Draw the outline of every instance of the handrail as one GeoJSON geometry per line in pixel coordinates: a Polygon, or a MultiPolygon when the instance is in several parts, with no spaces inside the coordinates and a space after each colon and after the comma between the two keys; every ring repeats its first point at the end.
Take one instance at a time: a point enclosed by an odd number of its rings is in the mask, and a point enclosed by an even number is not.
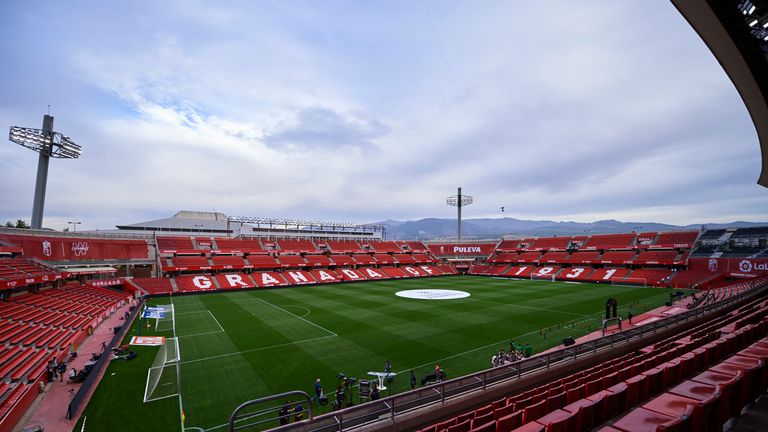
{"type": "Polygon", "coordinates": [[[302,431],[319,432],[342,431],[373,424],[380,421],[395,422],[399,415],[437,403],[444,404],[446,400],[467,394],[472,391],[485,391],[488,386],[520,378],[533,372],[550,369],[554,365],[573,361],[619,345],[643,339],[660,331],[710,314],[765,293],[768,289],[768,281],[758,286],[714,303],[709,304],[617,333],[610,334],[601,338],[581,343],[509,364],[427,386],[316,417],[310,422],[304,422],[279,427],[280,432],[298,429],[302,431]]]}
{"type": "Polygon", "coordinates": [[[239,430],[247,429],[257,425],[278,420],[285,416],[278,413],[276,416],[260,419],[250,423],[238,426],[236,423],[256,418],[268,414],[277,410],[276,407],[265,408],[258,411],[248,413],[241,416],[239,412],[251,406],[286,398],[293,396],[297,396],[304,399],[309,411],[301,411],[310,413],[308,421],[313,420],[312,407],[312,400],[308,394],[302,391],[295,390],[248,401],[241,404],[234,410],[230,416],[228,423],[228,431],[233,432],[239,430]]]}

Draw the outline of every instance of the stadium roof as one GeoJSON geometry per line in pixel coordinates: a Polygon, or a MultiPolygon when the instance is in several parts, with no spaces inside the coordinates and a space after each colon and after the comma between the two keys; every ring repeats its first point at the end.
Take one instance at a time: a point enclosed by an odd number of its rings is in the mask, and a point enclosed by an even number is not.
{"type": "Polygon", "coordinates": [[[733,1],[711,0],[671,0],[675,6],[699,35],[715,56],[737,89],[749,112],[757,132],[762,154],[762,170],[757,183],[768,188],[768,0],[745,0],[733,1]]]}
{"type": "Polygon", "coordinates": [[[181,210],[171,217],[124,225],[116,225],[117,232],[124,233],[151,233],[171,235],[180,235],[201,234],[219,236],[231,235],[256,236],[315,237],[385,238],[386,227],[382,225],[368,224],[357,224],[338,222],[241,217],[228,216],[221,213],[181,210]]]}

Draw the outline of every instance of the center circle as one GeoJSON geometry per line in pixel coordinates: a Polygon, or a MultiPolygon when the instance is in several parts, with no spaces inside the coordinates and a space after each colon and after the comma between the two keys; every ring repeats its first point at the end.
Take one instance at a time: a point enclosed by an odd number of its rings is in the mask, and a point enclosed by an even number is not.
{"type": "Polygon", "coordinates": [[[470,296],[470,293],[462,291],[454,290],[426,289],[420,289],[418,290],[406,290],[395,293],[394,295],[405,298],[435,300],[445,300],[465,298],[470,296]]]}

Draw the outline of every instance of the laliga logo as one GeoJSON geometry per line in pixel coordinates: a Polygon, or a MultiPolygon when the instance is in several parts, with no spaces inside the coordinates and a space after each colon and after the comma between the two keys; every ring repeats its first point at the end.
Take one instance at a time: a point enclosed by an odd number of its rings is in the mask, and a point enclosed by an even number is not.
{"type": "Polygon", "coordinates": [[[745,273],[749,273],[753,268],[752,262],[748,260],[742,260],[739,264],[739,268],[741,272],[745,273]]]}
{"type": "Polygon", "coordinates": [[[44,256],[49,257],[52,255],[52,251],[51,244],[48,240],[42,242],[42,247],[44,256]]]}
{"type": "Polygon", "coordinates": [[[87,242],[74,242],[73,241],[71,250],[75,255],[76,256],[84,256],[87,254],[89,247],[87,242]]]}
{"type": "Polygon", "coordinates": [[[718,266],[718,262],[717,259],[710,259],[708,263],[708,267],[709,271],[713,272],[717,271],[718,266]]]}

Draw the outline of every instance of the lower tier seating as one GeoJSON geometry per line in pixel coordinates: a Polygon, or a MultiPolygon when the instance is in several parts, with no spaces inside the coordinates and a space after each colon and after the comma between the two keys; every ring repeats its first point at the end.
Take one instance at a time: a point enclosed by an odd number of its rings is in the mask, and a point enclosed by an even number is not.
{"type": "Polygon", "coordinates": [[[759,297],[731,312],[710,318],[707,322],[628,354],[617,356],[594,366],[542,384],[534,388],[508,395],[486,405],[421,429],[421,432],[462,431],[480,432],[537,431],[585,431],[600,428],[605,431],[655,431],[660,430],[693,431],[721,430],[724,422],[740,413],[742,408],[765,394],[768,384],[768,301],[759,297]]]}

